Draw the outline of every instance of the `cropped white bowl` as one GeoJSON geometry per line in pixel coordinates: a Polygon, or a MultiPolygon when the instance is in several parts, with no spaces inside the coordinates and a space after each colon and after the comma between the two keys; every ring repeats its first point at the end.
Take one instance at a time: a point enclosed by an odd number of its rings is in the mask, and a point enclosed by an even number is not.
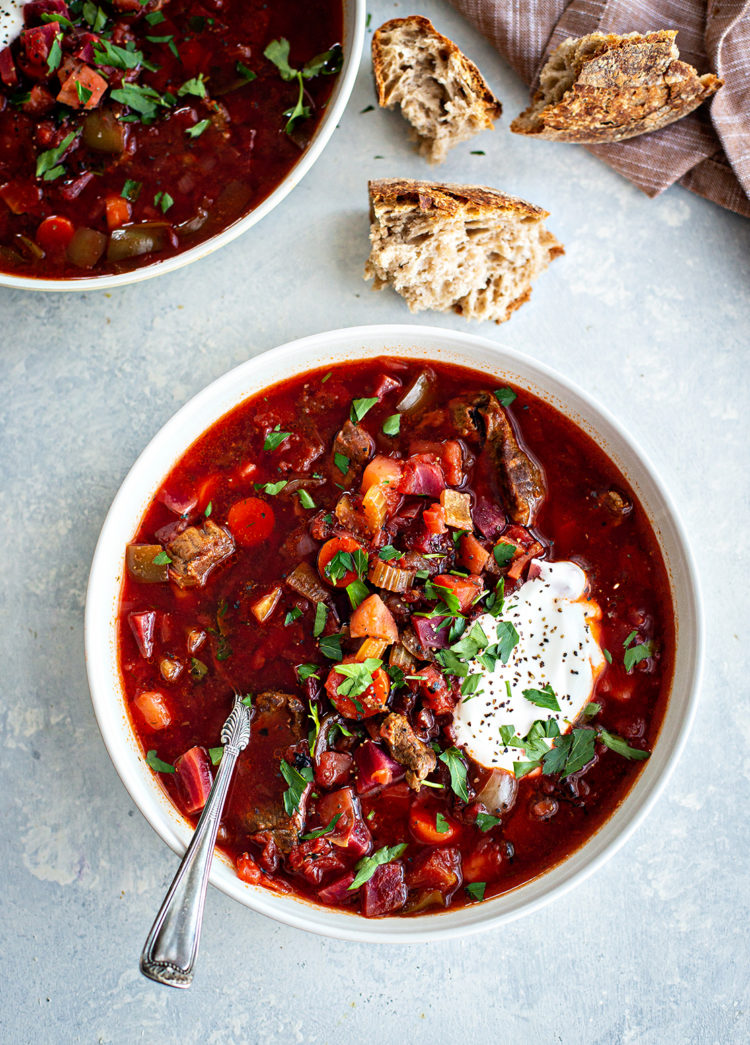
{"type": "Polygon", "coordinates": [[[658,740],[634,787],[612,817],[571,857],[538,878],[502,896],[462,909],[417,917],[375,920],[322,908],[242,882],[227,859],[217,853],[210,878],[213,884],[249,908],[296,927],[338,938],[361,941],[415,942],[461,935],[493,927],[538,908],[588,876],[622,845],[655,801],[680,754],[694,714],[701,659],[701,619],[696,574],[684,533],[669,497],[646,457],[609,413],[578,388],[548,368],[490,340],[438,328],[403,325],[385,325],[345,329],[306,337],[253,358],[212,383],[183,407],[152,440],[131,469],[109,511],[96,548],[88,586],[85,626],[87,669],[95,713],[110,756],[131,797],[163,840],[178,854],[183,854],[192,828],[169,801],[142,756],[128,718],[117,663],[116,620],[126,545],[131,541],[146,508],[171,467],[196,438],[241,401],[265,388],[311,369],[334,363],[390,355],[461,364],[524,388],[555,406],[592,436],[626,476],[654,526],[666,562],[676,614],[676,653],[672,693],[658,740]]]}
{"type": "Polygon", "coordinates": [[[297,162],[276,188],[256,207],[221,232],[173,257],[160,260],[156,259],[131,271],[118,274],[90,275],[72,279],[35,278],[0,272],[0,286],[24,290],[70,292],[75,291],[105,290],[138,282],[173,271],[200,259],[234,240],[262,219],[280,203],[302,179],[319,157],[341,118],[353,88],[360,63],[365,32],[366,16],[366,0],[343,0],[344,38],[342,42],[344,55],[343,65],[333,92],[319,125],[310,143],[297,162]]]}

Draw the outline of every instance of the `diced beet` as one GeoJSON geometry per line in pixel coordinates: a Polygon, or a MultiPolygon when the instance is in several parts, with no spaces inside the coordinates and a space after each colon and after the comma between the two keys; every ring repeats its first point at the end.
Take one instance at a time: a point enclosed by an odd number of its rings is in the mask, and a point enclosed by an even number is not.
{"type": "Polygon", "coordinates": [[[18,81],[18,74],[10,47],[5,47],[0,52],[0,78],[6,86],[12,87],[17,85],[18,81]]]}
{"type": "Polygon", "coordinates": [[[168,509],[178,516],[184,517],[189,515],[192,510],[196,507],[198,499],[194,493],[187,492],[169,491],[163,488],[157,496],[157,499],[161,501],[168,509]]]}
{"type": "Polygon", "coordinates": [[[343,784],[349,777],[353,763],[353,757],[347,752],[324,751],[317,760],[315,770],[315,780],[321,787],[330,788],[343,784]]]}
{"type": "Polygon", "coordinates": [[[356,788],[359,795],[368,794],[402,779],[405,775],[405,768],[397,762],[378,745],[368,739],[355,750],[355,760],[357,764],[358,773],[356,788]]]}
{"type": "Polygon", "coordinates": [[[538,578],[541,574],[541,567],[538,559],[532,559],[529,564],[527,576],[529,580],[538,578]]]}
{"type": "Polygon", "coordinates": [[[362,817],[360,804],[351,787],[345,787],[325,795],[318,802],[317,811],[322,823],[329,824],[335,816],[339,818],[331,834],[325,836],[335,846],[346,849],[350,854],[357,858],[368,853],[372,845],[371,835],[362,817]]]}
{"type": "Polygon", "coordinates": [[[400,387],[403,383],[393,376],[382,373],[378,377],[376,385],[372,394],[381,401],[386,395],[400,387]]]}
{"type": "Polygon", "coordinates": [[[447,902],[462,883],[461,856],[459,848],[449,847],[441,847],[420,853],[406,874],[406,883],[410,889],[439,889],[447,902]]]}
{"type": "Polygon", "coordinates": [[[344,864],[339,854],[334,850],[329,836],[307,840],[293,847],[288,855],[287,859],[290,869],[301,876],[312,885],[319,885],[325,875],[334,872],[341,872],[344,868],[344,864]]]}
{"type": "Polygon", "coordinates": [[[402,862],[392,862],[378,867],[369,881],[362,886],[362,914],[368,918],[382,917],[398,910],[405,905],[407,897],[407,888],[404,876],[404,868],[402,862]]]}
{"type": "Polygon", "coordinates": [[[92,181],[95,176],[93,172],[87,171],[78,177],[63,184],[58,191],[63,198],[69,201],[77,198],[88,184],[92,181]]]}
{"type": "Polygon", "coordinates": [[[22,104],[22,110],[26,113],[35,116],[42,116],[52,111],[55,104],[55,98],[47,88],[40,84],[35,84],[31,89],[28,99],[22,104]]]}
{"type": "Polygon", "coordinates": [[[78,40],[79,47],[75,52],[75,57],[84,62],[89,63],[95,63],[95,58],[94,47],[100,44],[100,38],[97,34],[91,33],[83,33],[78,40]]]}
{"type": "Polygon", "coordinates": [[[21,34],[21,41],[30,62],[40,64],[47,61],[54,40],[60,33],[60,26],[54,22],[23,30],[21,34]]]}
{"type": "Polygon", "coordinates": [[[463,455],[460,443],[454,440],[448,440],[441,442],[422,440],[413,440],[410,445],[410,454],[426,454],[435,457],[441,464],[447,483],[451,486],[456,486],[460,484],[463,478],[463,455]]]}
{"type": "Polygon", "coordinates": [[[156,541],[162,544],[167,545],[187,528],[189,524],[187,520],[182,518],[171,521],[157,530],[154,535],[156,541]]]}
{"type": "Polygon", "coordinates": [[[505,526],[506,518],[502,510],[484,498],[478,498],[471,513],[475,525],[487,540],[494,540],[502,531],[505,526]]]}
{"type": "Polygon", "coordinates": [[[412,624],[419,640],[421,645],[426,648],[439,649],[446,648],[450,643],[449,635],[450,631],[450,618],[444,617],[427,618],[414,615],[412,619],[412,624]]]}
{"type": "Polygon", "coordinates": [[[154,636],[156,621],[156,611],[133,611],[128,616],[128,621],[141,654],[145,659],[150,659],[154,651],[154,636]]]}
{"type": "Polygon", "coordinates": [[[208,754],[202,746],[194,746],[176,760],[175,765],[176,776],[182,791],[184,810],[189,814],[197,812],[205,806],[213,781],[212,773],[208,754]]]}
{"type": "Polygon", "coordinates": [[[405,463],[399,488],[402,493],[437,498],[446,487],[446,482],[443,470],[434,455],[418,454],[408,458],[405,463]]]}
{"type": "Polygon", "coordinates": [[[23,7],[24,24],[27,26],[40,25],[43,13],[59,14],[69,19],[69,10],[65,0],[29,0],[23,7]]]}
{"type": "Polygon", "coordinates": [[[323,904],[338,905],[353,902],[357,897],[357,891],[350,891],[349,888],[355,877],[353,872],[349,872],[344,876],[336,880],[318,891],[318,898],[323,904]]]}

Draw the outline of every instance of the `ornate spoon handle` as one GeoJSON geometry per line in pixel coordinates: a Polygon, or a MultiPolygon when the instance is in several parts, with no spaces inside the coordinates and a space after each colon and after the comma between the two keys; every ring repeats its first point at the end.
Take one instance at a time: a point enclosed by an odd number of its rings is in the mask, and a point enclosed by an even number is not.
{"type": "Polygon", "coordinates": [[[225,745],[219,769],[191,841],[146,940],[140,959],[140,971],[152,980],[178,988],[188,988],[192,982],[194,965],[197,957],[208,878],[218,829],[228,789],[239,753],[247,745],[250,734],[250,710],[236,697],[233,709],[222,730],[221,739],[225,745]]]}

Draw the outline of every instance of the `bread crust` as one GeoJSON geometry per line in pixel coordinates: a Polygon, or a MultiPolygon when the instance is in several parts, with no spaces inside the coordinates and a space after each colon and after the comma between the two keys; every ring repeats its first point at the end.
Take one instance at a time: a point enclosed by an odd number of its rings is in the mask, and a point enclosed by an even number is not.
{"type": "Polygon", "coordinates": [[[551,55],[542,72],[542,78],[565,48],[584,43],[590,48],[576,63],[574,81],[555,104],[544,105],[545,92],[540,88],[534,95],[530,106],[511,123],[511,132],[552,140],[588,144],[619,141],[657,130],[687,115],[715,92],[724,82],[712,74],[699,75],[693,67],[679,60],[679,53],[675,43],[676,30],[661,30],[647,35],[631,34],[626,36],[593,34],[578,41],[567,40],[551,55]]]}
{"type": "Polygon", "coordinates": [[[392,178],[376,180],[368,182],[371,210],[382,203],[397,210],[409,210],[416,206],[423,212],[431,211],[454,214],[463,209],[472,209],[478,212],[514,213],[521,217],[529,217],[541,220],[549,216],[549,212],[524,200],[485,186],[440,183],[409,179],[392,178]]]}

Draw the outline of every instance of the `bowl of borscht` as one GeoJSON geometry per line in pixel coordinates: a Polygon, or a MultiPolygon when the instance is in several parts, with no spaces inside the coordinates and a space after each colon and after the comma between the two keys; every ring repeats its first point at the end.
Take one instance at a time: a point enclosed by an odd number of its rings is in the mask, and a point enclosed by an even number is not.
{"type": "Polygon", "coordinates": [[[177,853],[185,849],[221,758],[220,731],[236,692],[253,711],[251,741],[240,757],[219,834],[211,881],[242,904],[293,926],[340,938],[397,942],[458,935],[498,925],[557,897],[598,867],[622,844],[654,802],[682,748],[693,712],[701,657],[701,623],[695,571],[680,521],[649,460],[611,415],[566,379],[526,356],[488,340],[437,328],[401,325],[352,328],[307,337],[253,358],[214,382],[183,407],[147,446],[122,485],[104,524],[92,566],[86,608],[86,658],[94,708],[107,748],[130,795],[163,840],[177,853]]]}
{"type": "Polygon", "coordinates": [[[0,46],[0,285],[39,290],[82,290],[113,287],[175,270],[228,243],[269,213],[305,175],[322,151],[342,115],[359,66],[366,19],[364,0],[275,0],[273,4],[249,0],[106,0],[100,5],[81,0],[30,0],[6,14],[0,46]]]}

